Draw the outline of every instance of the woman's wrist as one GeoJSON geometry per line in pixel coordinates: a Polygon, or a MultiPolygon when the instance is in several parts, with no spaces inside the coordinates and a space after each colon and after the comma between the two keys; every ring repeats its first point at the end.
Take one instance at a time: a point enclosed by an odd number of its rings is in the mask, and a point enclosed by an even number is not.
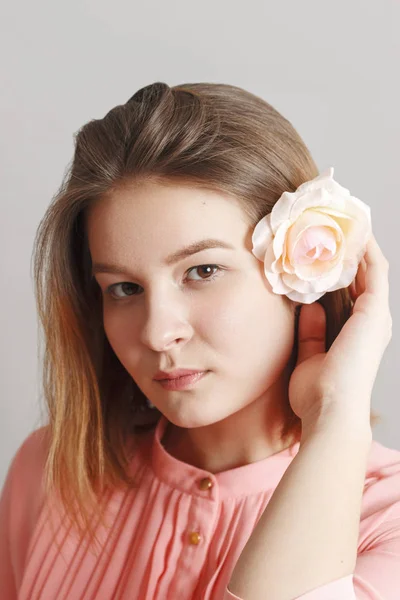
{"type": "Polygon", "coordinates": [[[364,443],[368,448],[373,438],[369,414],[361,415],[351,410],[351,400],[347,403],[340,402],[340,405],[332,401],[325,403],[325,408],[323,412],[311,418],[302,420],[301,446],[311,438],[319,435],[336,437],[344,442],[348,441],[362,444],[364,443]]]}

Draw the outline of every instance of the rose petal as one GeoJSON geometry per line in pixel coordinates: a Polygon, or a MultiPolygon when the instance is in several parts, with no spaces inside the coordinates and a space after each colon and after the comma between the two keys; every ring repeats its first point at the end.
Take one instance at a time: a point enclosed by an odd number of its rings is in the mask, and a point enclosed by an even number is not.
{"type": "Polygon", "coordinates": [[[297,188],[296,193],[299,194],[305,190],[308,190],[314,187],[319,187],[320,182],[326,182],[326,180],[333,179],[334,171],[334,167],[329,167],[314,178],[303,183],[297,188]]]}
{"type": "Polygon", "coordinates": [[[297,219],[302,212],[308,208],[312,208],[331,209],[336,210],[343,215],[347,213],[347,201],[344,193],[348,193],[348,198],[350,198],[349,192],[344,187],[342,193],[334,188],[335,182],[330,182],[330,189],[324,188],[318,188],[311,190],[299,197],[295,204],[293,206],[290,216],[292,222],[297,219]]]}
{"type": "Polygon", "coordinates": [[[302,214],[305,210],[313,208],[322,208],[331,204],[331,199],[329,194],[325,190],[317,188],[317,189],[308,191],[299,196],[293,206],[289,217],[293,224],[302,214]]]}
{"type": "Polygon", "coordinates": [[[333,259],[336,253],[337,243],[334,235],[328,227],[318,226],[310,226],[305,230],[296,244],[293,251],[293,258],[297,264],[310,264],[317,260],[325,262],[333,259]],[[313,251],[312,255],[308,254],[313,251]]]}
{"type": "Polygon", "coordinates": [[[300,302],[304,304],[310,304],[316,301],[317,300],[327,292],[322,292],[310,294],[302,294],[296,291],[293,291],[286,294],[289,299],[294,301],[295,302],[300,302]]]}
{"type": "Polygon", "coordinates": [[[364,214],[368,222],[371,224],[371,207],[356,197],[355,196],[351,196],[346,204],[346,212],[353,209],[353,217],[360,216],[361,219],[361,214],[364,214]]]}
{"type": "Polygon", "coordinates": [[[334,260],[330,261],[327,266],[317,261],[312,265],[303,266],[305,265],[296,266],[295,275],[298,279],[310,282],[314,284],[313,291],[322,291],[322,289],[327,289],[334,283],[335,283],[341,272],[340,268],[343,268],[343,259],[342,261],[343,249],[336,256],[334,260]]]}
{"type": "Polygon", "coordinates": [[[283,223],[279,226],[275,236],[273,240],[273,248],[274,254],[277,259],[281,257],[284,250],[285,239],[288,230],[291,225],[290,221],[286,221],[288,222],[283,223]]]}
{"type": "Polygon", "coordinates": [[[286,273],[282,274],[282,278],[285,285],[299,292],[306,293],[326,291],[334,286],[342,275],[343,265],[342,261],[340,261],[323,277],[306,280],[297,276],[297,270],[295,275],[291,275],[286,273]]]}
{"type": "Polygon", "coordinates": [[[372,232],[370,211],[360,211],[357,216],[347,222],[346,227],[341,227],[343,228],[346,241],[346,258],[357,256],[357,257],[361,258],[360,253],[361,249],[365,247],[368,241],[371,231],[372,232]]]}
{"type": "Polygon", "coordinates": [[[322,188],[326,190],[330,193],[336,193],[340,197],[345,197],[350,194],[349,190],[341,185],[333,179],[334,172],[334,168],[330,167],[313,179],[306,182],[302,184],[296,189],[295,194],[300,198],[304,193],[313,192],[318,189],[322,188]]]}
{"type": "Polygon", "coordinates": [[[331,217],[318,210],[312,209],[304,211],[288,232],[287,241],[287,251],[289,259],[293,266],[295,263],[295,248],[302,237],[306,229],[311,226],[318,227],[324,226],[337,231],[337,240],[342,240],[342,234],[340,228],[335,220],[331,217]]]}
{"type": "Polygon", "coordinates": [[[354,279],[356,275],[358,268],[358,262],[349,261],[343,265],[343,269],[341,274],[339,278],[336,283],[329,287],[328,291],[334,291],[339,289],[348,287],[354,279]]]}
{"type": "Polygon", "coordinates": [[[269,271],[265,271],[266,278],[267,278],[272,287],[274,293],[281,294],[286,294],[291,291],[291,290],[292,289],[285,285],[283,281],[281,276],[278,274],[272,273],[269,271]]]}
{"type": "Polygon", "coordinates": [[[290,214],[292,207],[296,201],[297,197],[296,192],[284,192],[274,206],[271,212],[271,228],[274,234],[276,233],[280,225],[290,219],[290,214]]]}
{"type": "Polygon", "coordinates": [[[272,231],[270,225],[271,214],[268,214],[261,219],[257,224],[254,229],[252,236],[252,242],[253,246],[252,251],[255,256],[260,260],[264,260],[265,253],[269,245],[272,244],[273,236],[272,231]]]}
{"type": "Polygon", "coordinates": [[[265,270],[278,274],[282,272],[282,263],[281,258],[276,259],[273,249],[273,245],[271,244],[267,249],[264,260],[264,264],[265,270]]]}

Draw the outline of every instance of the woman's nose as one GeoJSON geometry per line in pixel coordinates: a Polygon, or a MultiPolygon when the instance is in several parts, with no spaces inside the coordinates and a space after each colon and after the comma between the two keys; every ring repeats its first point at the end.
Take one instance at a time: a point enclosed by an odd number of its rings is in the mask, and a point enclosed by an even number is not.
{"type": "Polygon", "coordinates": [[[160,352],[179,342],[182,343],[188,340],[192,335],[192,328],[189,322],[188,308],[182,298],[176,298],[183,293],[178,291],[174,293],[153,294],[150,298],[148,295],[148,301],[146,305],[141,337],[141,342],[153,350],[160,352]]]}

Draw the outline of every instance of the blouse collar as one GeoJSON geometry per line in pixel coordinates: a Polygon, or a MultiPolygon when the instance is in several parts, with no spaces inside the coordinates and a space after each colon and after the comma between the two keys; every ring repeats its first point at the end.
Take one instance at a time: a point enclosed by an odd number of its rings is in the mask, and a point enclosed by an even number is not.
{"type": "Polygon", "coordinates": [[[215,474],[179,460],[167,452],[161,441],[168,423],[167,418],[162,414],[153,432],[152,441],[150,447],[150,460],[153,471],[157,478],[173,488],[189,494],[203,497],[206,493],[208,498],[213,499],[228,497],[237,497],[271,491],[275,488],[292,460],[299,450],[300,441],[281,451],[259,461],[223,471],[215,474]]]}

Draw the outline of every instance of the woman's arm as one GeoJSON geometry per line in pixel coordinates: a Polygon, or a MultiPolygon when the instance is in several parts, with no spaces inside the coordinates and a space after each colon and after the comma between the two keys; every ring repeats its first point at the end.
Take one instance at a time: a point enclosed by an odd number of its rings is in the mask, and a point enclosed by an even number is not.
{"type": "Polygon", "coordinates": [[[368,456],[372,439],[371,428],[357,426],[347,417],[338,414],[303,431],[299,451],[287,469],[237,562],[228,586],[230,592],[246,600],[293,600],[318,587],[353,573],[356,562],[361,506],[368,456]]]}

